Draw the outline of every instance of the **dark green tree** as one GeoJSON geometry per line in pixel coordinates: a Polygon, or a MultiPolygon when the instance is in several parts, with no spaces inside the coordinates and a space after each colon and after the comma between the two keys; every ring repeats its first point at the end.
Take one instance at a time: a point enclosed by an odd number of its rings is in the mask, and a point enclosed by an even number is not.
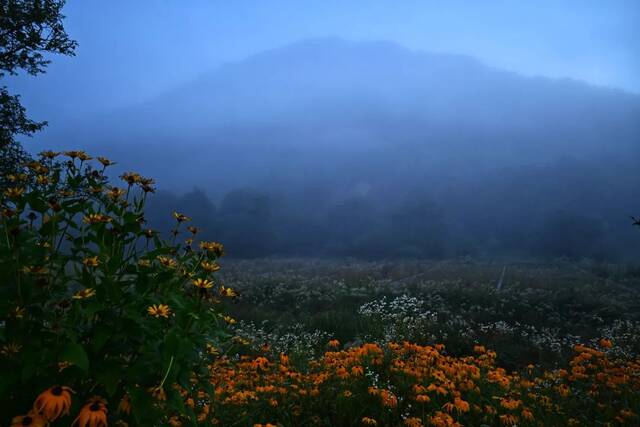
{"type": "MultiPolygon", "coordinates": [[[[49,53],[74,56],[77,43],[69,38],[64,28],[62,10],[65,0],[0,0],[0,80],[9,75],[16,75],[22,70],[34,76],[45,72],[47,66],[51,61],[44,56],[49,53]]],[[[46,126],[47,122],[37,122],[28,118],[19,96],[11,94],[3,83],[0,87],[0,188],[5,187],[5,178],[7,174],[18,172],[20,167],[29,157],[16,139],[17,135],[29,136],[46,126]]]]}

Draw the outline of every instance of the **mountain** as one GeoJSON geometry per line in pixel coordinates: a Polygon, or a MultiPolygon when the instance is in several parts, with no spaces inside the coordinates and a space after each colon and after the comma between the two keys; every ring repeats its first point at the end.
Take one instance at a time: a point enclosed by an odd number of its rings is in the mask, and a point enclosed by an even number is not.
{"type": "Polygon", "coordinates": [[[532,78],[496,69],[470,57],[414,51],[389,42],[352,42],[334,38],[308,40],[270,50],[218,68],[147,103],[79,123],[69,123],[68,128],[50,137],[72,146],[91,146],[91,152],[103,152],[124,161],[126,168],[141,165],[173,187],[193,183],[225,189],[242,184],[275,188],[308,184],[309,180],[352,187],[362,184],[385,187],[385,183],[433,179],[468,179],[500,169],[551,164],[565,158],[589,162],[627,162],[640,159],[640,96],[565,79],[532,78]]]}

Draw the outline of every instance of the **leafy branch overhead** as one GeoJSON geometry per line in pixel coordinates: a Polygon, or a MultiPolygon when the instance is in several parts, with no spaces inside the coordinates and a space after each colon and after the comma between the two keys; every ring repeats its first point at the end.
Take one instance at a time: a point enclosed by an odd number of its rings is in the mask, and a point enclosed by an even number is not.
{"type": "MultiPolygon", "coordinates": [[[[0,79],[10,75],[16,75],[22,70],[33,76],[45,72],[46,66],[51,62],[44,54],[58,54],[74,56],[77,43],[69,38],[64,28],[62,10],[65,3],[63,0],[0,0],[0,79]]],[[[0,85],[0,188],[5,188],[7,184],[4,179],[6,175],[21,172],[18,167],[30,158],[15,139],[16,135],[30,136],[48,124],[44,121],[38,122],[29,119],[18,95],[12,95],[5,85],[0,85]]]]}
{"type": "Polygon", "coordinates": [[[20,68],[33,76],[44,72],[46,67],[51,61],[45,57],[43,53],[50,53],[74,56],[77,43],[69,38],[63,26],[62,8],[65,2],[60,0],[0,0],[0,77],[4,77],[7,73],[15,76],[20,68]]]}

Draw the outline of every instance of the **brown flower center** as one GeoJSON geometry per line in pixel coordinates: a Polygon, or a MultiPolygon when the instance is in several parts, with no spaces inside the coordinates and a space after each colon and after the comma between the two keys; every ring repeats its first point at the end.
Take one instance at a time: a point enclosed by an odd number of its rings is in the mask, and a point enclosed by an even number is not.
{"type": "Polygon", "coordinates": [[[99,402],[94,402],[89,406],[89,410],[94,412],[99,411],[101,410],[101,406],[99,402]]]}
{"type": "Polygon", "coordinates": [[[27,426],[31,425],[33,420],[32,419],[30,416],[24,416],[22,420],[22,425],[27,426]]]}
{"type": "Polygon", "coordinates": [[[60,396],[61,395],[63,390],[62,387],[58,386],[55,386],[51,388],[51,393],[56,396],[60,396]]]}

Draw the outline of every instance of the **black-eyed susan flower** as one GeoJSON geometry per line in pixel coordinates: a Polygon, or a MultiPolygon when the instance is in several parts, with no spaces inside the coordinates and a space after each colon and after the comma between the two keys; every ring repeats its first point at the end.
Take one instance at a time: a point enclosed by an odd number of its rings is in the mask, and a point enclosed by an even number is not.
{"type": "Polygon", "coordinates": [[[613,347],[613,344],[611,340],[605,338],[601,338],[598,343],[602,348],[606,348],[609,349],[613,347]]]}
{"type": "Polygon", "coordinates": [[[61,154],[61,153],[48,150],[47,151],[43,151],[39,153],[40,156],[44,158],[51,159],[49,160],[53,159],[61,154]]]}
{"type": "Polygon", "coordinates": [[[33,171],[40,174],[45,174],[49,172],[49,169],[41,163],[37,161],[31,161],[26,164],[27,167],[33,171]]]}
{"type": "Polygon", "coordinates": [[[12,357],[16,355],[21,351],[22,347],[21,345],[11,342],[13,343],[8,343],[3,345],[0,349],[0,354],[4,355],[2,356],[12,357]]]}
{"type": "Polygon", "coordinates": [[[53,421],[63,415],[68,415],[71,404],[71,394],[73,391],[70,387],[55,385],[42,392],[36,399],[33,406],[34,411],[46,418],[49,421],[53,421]]]}
{"type": "Polygon", "coordinates": [[[238,296],[238,293],[234,290],[232,288],[226,287],[222,285],[219,291],[221,296],[228,297],[234,297],[238,296]]]}
{"type": "Polygon", "coordinates": [[[197,227],[193,226],[188,226],[187,229],[190,232],[194,235],[195,235],[201,230],[197,227]]]}
{"type": "Polygon", "coordinates": [[[129,415],[131,412],[131,401],[129,395],[124,395],[120,401],[118,407],[118,412],[129,415]]]}
{"type": "Polygon", "coordinates": [[[9,188],[4,191],[5,196],[11,199],[17,199],[21,197],[21,196],[24,192],[24,188],[20,187],[11,187],[13,188],[9,188]]]}
{"type": "Polygon", "coordinates": [[[99,265],[99,261],[98,256],[94,256],[92,257],[87,257],[83,259],[83,264],[87,267],[95,267],[99,265]]]}
{"type": "Polygon", "coordinates": [[[528,421],[532,421],[534,420],[534,416],[533,412],[529,409],[528,408],[524,408],[522,411],[522,418],[528,421]]]}
{"type": "Polygon", "coordinates": [[[201,241],[200,243],[200,247],[201,249],[214,254],[218,257],[220,257],[224,255],[224,247],[221,243],[213,242],[201,241]]]}
{"type": "Polygon", "coordinates": [[[215,272],[221,269],[220,265],[214,262],[205,261],[201,261],[201,266],[206,272],[211,273],[215,272]]]}
{"type": "Polygon", "coordinates": [[[109,159],[104,157],[98,156],[97,159],[105,168],[107,167],[115,164],[115,162],[113,162],[109,159]]]}
{"type": "Polygon", "coordinates": [[[127,192],[123,189],[115,187],[112,187],[106,191],[107,196],[113,200],[113,201],[117,200],[127,192]]]}
{"type": "Polygon", "coordinates": [[[83,222],[87,224],[90,224],[107,223],[112,221],[112,218],[107,215],[101,214],[90,214],[83,217],[83,222]]]}
{"type": "Polygon", "coordinates": [[[173,212],[173,215],[177,222],[181,223],[182,222],[190,221],[192,219],[185,215],[177,212],[173,212]]]}
{"type": "Polygon", "coordinates": [[[24,307],[16,306],[15,308],[10,311],[9,315],[14,318],[19,319],[23,318],[26,312],[25,308],[24,307]]]}
{"type": "Polygon", "coordinates": [[[163,256],[158,256],[157,258],[161,265],[172,268],[176,266],[177,265],[177,261],[175,259],[163,256]]]}
{"type": "Polygon", "coordinates": [[[167,398],[166,393],[164,389],[161,385],[153,387],[152,387],[148,389],[154,399],[161,401],[166,401],[167,398]]]}
{"type": "Polygon", "coordinates": [[[420,418],[414,417],[405,418],[403,422],[405,426],[410,427],[421,427],[423,426],[422,421],[420,418]]]}
{"type": "Polygon", "coordinates": [[[208,289],[213,287],[213,281],[206,279],[196,278],[198,279],[193,280],[192,283],[194,286],[203,289],[208,289]]]}
{"type": "Polygon", "coordinates": [[[458,397],[455,397],[454,401],[454,405],[457,411],[460,412],[464,413],[465,412],[469,412],[470,408],[470,406],[468,402],[458,397]]]}
{"type": "Polygon", "coordinates": [[[518,424],[518,419],[515,415],[509,414],[503,414],[505,415],[500,415],[499,418],[501,424],[507,426],[514,426],[518,424]]]}
{"type": "Polygon", "coordinates": [[[144,186],[144,185],[148,185],[147,186],[155,184],[155,180],[153,178],[141,177],[140,180],[140,184],[144,186]]]}
{"type": "Polygon", "coordinates": [[[207,343],[206,346],[207,351],[209,355],[214,356],[216,356],[220,354],[219,351],[219,349],[209,343],[207,343]]]}
{"type": "Polygon", "coordinates": [[[171,310],[169,306],[165,304],[156,304],[149,306],[147,309],[148,314],[157,318],[161,317],[168,318],[172,314],[171,310]]]}
{"type": "Polygon", "coordinates": [[[143,192],[146,193],[155,193],[156,190],[155,187],[153,187],[149,185],[142,185],[141,187],[143,192]]]}
{"type": "Polygon", "coordinates": [[[91,160],[91,158],[86,152],[79,150],[74,150],[70,151],[65,151],[64,154],[72,159],[78,158],[82,161],[91,160]]]}
{"type": "Polygon", "coordinates": [[[369,426],[377,426],[378,422],[374,419],[369,417],[364,417],[361,419],[361,423],[364,425],[369,426]]]}
{"type": "Polygon", "coordinates": [[[72,424],[72,427],[76,425],[79,427],[107,427],[108,423],[107,418],[107,412],[108,412],[106,404],[104,400],[100,398],[94,398],[82,407],[78,415],[72,424]]]}
{"type": "Polygon", "coordinates": [[[7,218],[11,218],[15,215],[15,211],[11,209],[7,208],[3,209],[2,208],[1,215],[2,217],[7,218]]]}
{"type": "Polygon", "coordinates": [[[31,274],[42,275],[47,274],[49,271],[48,267],[42,266],[26,266],[22,268],[22,272],[31,274]]]}
{"type": "Polygon", "coordinates": [[[96,293],[95,289],[91,288],[85,288],[73,294],[72,298],[77,300],[84,299],[92,297],[96,295],[96,293]]]}
{"type": "Polygon", "coordinates": [[[139,259],[137,263],[139,267],[141,267],[146,268],[151,266],[151,261],[147,259],[139,259]]]}
{"type": "Polygon", "coordinates": [[[143,178],[138,173],[132,172],[127,172],[122,175],[119,177],[123,180],[128,183],[129,187],[130,186],[139,182],[143,178]]]}
{"type": "Polygon", "coordinates": [[[19,427],[23,426],[40,427],[44,427],[48,425],[48,423],[46,419],[40,415],[32,411],[28,415],[17,416],[12,419],[10,427],[19,427]]]}
{"type": "Polygon", "coordinates": [[[227,315],[226,315],[222,317],[224,318],[223,319],[227,324],[232,325],[238,322],[233,318],[227,315]]]}

